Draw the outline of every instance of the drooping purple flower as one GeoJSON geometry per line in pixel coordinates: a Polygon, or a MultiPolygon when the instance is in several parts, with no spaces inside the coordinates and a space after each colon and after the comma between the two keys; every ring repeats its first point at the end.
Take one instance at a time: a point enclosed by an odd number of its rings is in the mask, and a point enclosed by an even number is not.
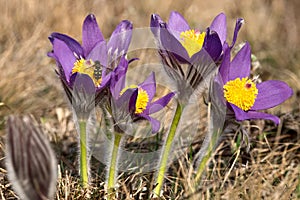
{"type": "Polygon", "coordinates": [[[277,125],[279,122],[279,117],[259,111],[274,107],[282,103],[293,95],[293,91],[285,82],[274,80],[268,80],[257,84],[254,80],[250,79],[251,56],[250,46],[247,42],[240,51],[235,56],[231,62],[230,59],[230,48],[226,43],[225,46],[224,57],[219,70],[219,75],[216,79],[216,83],[220,85],[219,89],[220,97],[223,98],[228,108],[228,112],[234,114],[235,118],[239,121],[251,119],[266,119],[274,121],[277,125]]]}
{"type": "Polygon", "coordinates": [[[155,76],[153,71],[146,80],[140,84],[136,85],[131,85],[125,88],[125,74],[115,83],[111,83],[111,91],[114,108],[114,112],[113,116],[117,117],[116,121],[120,121],[125,117],[130,117],[132,121],[136,121],[144,119],[149,121],[151,125],[152,129],[152,133],[158,132],[160,128],[160,122],[150,116],[150,115],[159,111],[165,107],[176,93],[172,92],[157,100],[153,102],[152,101],[156,93],[156,85],[155,76]]]}

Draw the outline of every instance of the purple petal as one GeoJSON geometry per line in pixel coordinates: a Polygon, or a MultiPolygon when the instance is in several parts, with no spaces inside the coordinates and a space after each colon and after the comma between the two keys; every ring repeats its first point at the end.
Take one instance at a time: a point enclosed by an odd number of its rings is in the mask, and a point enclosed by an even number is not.
{"type": "Polygon", "coordinates": [[[226,15],[224,13],[220,13],[219,15],[215,17],[210,27],[211,30],[217,32],[218,35],[221,41],[222,45],[223,45],[226,40],[227,36],[227,28],[226,15]]]}
{"type": "Polygon", "coordinates": [[[280,104],[293,95],[293,91],[285,82],[273,80],[270,80],[257,84],[258,94],[254,104],[251,110],[261,110],[271,108],[280,104]]]}
{"type": "Polygon", "coordinates": [[[230,57],[231,59],[230,49],[227,43],[225,43],[223,47],[224,47],[224,50],[223,59],[219,69],[219,73],[220,73],[222,79],[222,83],[225,84],[227,81],[228,83],[229,78],[230,64],[230,57]]]}
{"type": "Polygon", "coordinates": [[[132,91],[133,91],[133,93],[130,98],[129,103],[129,112],[131,113],[135,113],[136,109],[136,105],[138,94],[138,89],[134,88],[135,89],[126,89],[132,91]]]}
{"type": "Polygon", "coordinates": [[[95,17],[92,13],[85,18],[82,29],[82,45],[85,52],[85,55],[86,57],[95,46],[98,43],[105,40],[100,30],[95,17]]]}
{"type": "Polygon", "coordinates": [[[115,59],[118,58],[123,55],[126,54],[127,51],[131,40],[132,34],[132,29],[133,27],[131,22],[126,20],[124,20],[118,25],[112,34],[108,43],[108,51],[111,52],[111,55],[117,56],[113,58],[115,59]]]}
{"type": "Polygon", "coordinates": [[[55,59],[56,61],[57,59],[53,51],[50,52],[49,53],[48,51],[47,56],[55,59]]]}
{"type": "Polygon", "coordinates": [[[272,120],[275,124],[279,124],[280,120],[278,117],[270,114],[260,112],[252,111],[248,111],[246,112],[242,110],[236,106],[232,104],[231,105],[234,111],[236,119],[239,121],[241,121],[251,119],[259,119],[272,120]]]}
{"type": "Polygon", "coordinates": [[[211,34],[211,32],[208,28],[208,31],[207,31],[203,47],[203,49],[205,49],[210,56],[211,56],[212,60],[216,61],[220,57],[222,50],[222,44],[219,37],[217,33],[213,32],[211,34]]]}
{"type": "Polygon", "coordinates": [[[160,16],[156,14],[152,14],[151,16],[150,25],[151,30],[154,35],[157,39],[160,39],[159,34],[160,24],[164,22],[163,21],[160,16]]]}
{"type": "Polygon", "coordinates": [[[242,48],[236,55],[233,59],[230,66],[229,76],[229,80],[233,80],[237,78],[242,78],[247,77],[250,75],[251,63],[251,51],[250,46],[248,42],[246,42],[244,46],[242,48]]]}
{"type": "Polygon", "coordinates": [[[125,75],[118,78],[118,80],[115,80],[115,74],[113,71],[112,76],[112,80],[110,88],[112,95],[115,99],[118,99],[122,90],[125,86],[126,77],[125,75]]]}
{"type": "Polygon", "coordinates": [[[149,100],[150,103],[155,95],[156,91],[156,86],[155,75],[153,71],[143,83],[139,84],[139,86],[147,92],[149,100]]]}
{"type": "Polygon", "coordinates": [[[149,115],[149,114],[153,114],[153,113],[157,112],[162,109],[168,104],[175,94],[176,93],[172,92],[168,94],[154,102],[149,104],[149,105],[144,112],[145,113],[149,115]]]}
{"type": "Polygon", "coordinates": [[[129,61],[123,56],[122,56],[117,67],[114,69],[115,75],[115,80],[117,81],[119,78],[120,77],[124,76],[126,74],[128,67],[128,65],[130,61],[129,61]]]}
{"type": "MultiPolygon", "coordinates": [[[[132,89],[131,88],[127,89],[120,97],[120,93],[119,93],[115,96],[118,98],[113,98],[117,100],[117,103],[118,101],[120,106],[122,103],[126,103],[129,104],[130,99],[133,95],[136,96],[138,95],[134,93],[138,93],[136,91],[136,89],[132,89]]],[[[128,105],[127,105],[127,106],[128,109],[128,105]]]]}
{"type": "Polygon", "coordinates": [[[152,133],[157,133],[159,131],[160,127],[160,121],[157,120],[149,116],[144,114],[139,114],[141,115],[137,115],[149,121],[151,125],[152,129],[152,133]]]}
{"type": "Polygon", "coordinates": [[[53,45],[54,40],[57,39],[63,41],[69,48],[72,52],[77,53],[75,54],[79,57],[84,57],[84,55],[83,50],[81,46],[77,41],[70,37],[66,35],[59,33],[57,33],[55,32],[50,35],[49,39],[53,45]]]}
{"type": "Polygon", "coordinates": [[[104,41],[97,43],[87,56],[87,59],[92,59],[94,61],[98,60],[101,64],[102,65],[106,67],[107,65],[107,49],[106,42],[104,41]]]}
{"type": "Polygon", "coordinates": [[[181,62],[188,62],[190,59],[186,50],[178,40],[171,34],[170,34],[168,30],[164,28],[161,28],[160,31],[161,40],[160,40],[163,47],[164,48],[171,53],[181,62]]]}
{"type": "Polygon", "coordinates": [[[101,90],[108,85],[111,79],[111,74],[107,74],[109,75],[102,75],[102,80],[100,85],[97,89],[97,91],[100,91],[101,90]]]}
{"type": "Polygon", "coordinates": [[[124,120],[124,117],[126,117],[133,113],[134,113],[135,109],[136,100],[137,96],[137,89],[132,89],[128,88],[120,97],[116,98],[118,99],[112,98],[113,103],[112,101],[113,111],[113,116],[118,122],[121,118],[121,120],[124,120]]]}
{"type": "Polygon", "coordinates": [[[119,64],[112,73],[108,73],[111,74],[111,86],[110,86],[112,94],[115,97],[113,98],[118,98],[118,95],[119,97],[121,91],[125,86],[126,77],[126,73],[128,68],[128,61],[124,58],[126,57],[121,57],[119,64]]]}
{"type": "Polygon", "coordinates": [[[56,39],[54,39],[53,44],[53,52],[58,61],[61,65],[63,69],[64,73],[66,77],[67,82],[69,82],[71,73],[75,62],[76,62],[76,59],[73,53],[66,43],[60,40],[56,39]]]}
{"type": "Polygon", "coordinates": [[[177,12],[174,11],[170,13],[169,20],[167,26],[168,30],[177,38],[178,41],[180,38],[180,33],[186,31],[190,29],[190,28],[187,22],[182,15],[177,12]]]}
{"type": "Polygon", "coordinates": [[[78,90],[76,91],[88,94],[94,94],[95,92],[95,86],[93,81],[90,76],[86,74],[76,73],[76,77],[74,79],[73,90],[78,90]]]}
{"type": "Polygon", "coordinates": [[[236,22],[234,33],[232,43],[230,47],[231,48],[233,47],[236,42],[238,34],[238,33],[240,29],[244,23],[244,20],[242,18],[238,18],[236,22]]]}

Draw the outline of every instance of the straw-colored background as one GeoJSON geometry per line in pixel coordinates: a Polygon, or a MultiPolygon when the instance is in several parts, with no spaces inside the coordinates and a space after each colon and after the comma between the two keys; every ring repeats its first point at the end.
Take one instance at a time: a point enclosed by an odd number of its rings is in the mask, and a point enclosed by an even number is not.
{"type": "Polygon", "coordinates": [[[61,98],[56,91],[61,89],[53,72],[54,62],[45,55],[52,48],[47,38],[52,31],[65,33],[81,41],[81,27],[83,20],[88,13],[94,13],[105,37],[108,38],[115,27],[122,19],[127,19],[133,22],[135,28],[148,27],[151,13],[159,13],[163,19],[167,20],[170,11],[175,10],[183,14],[193,27],[206,28],[218,13],[223,12],[227,13],[229,32],[227,40],[231,40],[233,28],[237,17],[243,17],[246,23],[241,30],[239,37],[239,42],[249,40],[254,52],[263,64],[264,70],[269,75],[278,79],[289,79],[294,86],[298,88],[299,84],[297,78],[300,74],[299,69],[299,36],[299,16],[297,12],[299,6],[299,1],[294,0],[287,1],[283,0],[267,1],[254,0],[241,2],[229,0],[221,1],[213,0],[208,2],[199,0],[185,1],[160,1],[156,0],[146,1],[136,1],[132,0],[120,1],[106,1],[102,0],[96,1],[45,1],[29,0],[25,1],[11,0],[1,0],[0,17],[0,67],[1,71],[0,80],[0,100],[17,112],[32,111],[61,103],[61,98]]]}
{"type": "MultiPolygon", "coordinates": [[[[245,23],[240,32],[238,42],[249,41],[255,54],[262,64],[261,75],[264,79],[280,79],[288,82],[296,93],[300,87],[300,57],[299,53],[300,41],[299,37],[300,31],[299,18],[300,0],[250,0],[246,1],[234,0],[226,0],[220,1],[216,0],[206,1],[200,0],[178,1],[164,0],[166,1],[152,0],[147,1],[135,0],[114,1],[96,0],[79,1],[69,0],[28,0],[24,1],[16,0],[0,0],[0,103],[1,135],[4,135],[4,117],[9,114],[24,113],[32,113],[38,118],[52,118],[54,109],[57,115],[57,108],[67,108],[66,99],[63,95],[60,83],[54,72],[56,63],[45,55],[51,50],[51,44],[47,38],[53,31],[67,34],[80,41],[82,22],[87,14],[94,13],[104,35],[107,39],[115,27],[121,20],[127,19],[133,22],[135,28],[149,27],[151,13],[158,13],[166,21],[171,10],[175,10],[181,13],[189,22],[192,27],[206,28],[217,14],[223,12],[227,15],[228,31],[228,41],[231,41],[234,26],[236,18],[241,17],[245,19],[245,23]]],[[[295,108],[299,110],[299,103],[294,95],[292,103],[287,103],[280,112],[289,112],[295,108]]]]}

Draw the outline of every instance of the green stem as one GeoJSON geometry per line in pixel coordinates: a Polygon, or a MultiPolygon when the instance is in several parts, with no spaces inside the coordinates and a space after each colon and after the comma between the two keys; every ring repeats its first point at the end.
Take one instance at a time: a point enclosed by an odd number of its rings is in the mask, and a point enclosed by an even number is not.
{"type": "Polygon", "coordinates": [[[79,121],[80,135],[80,169],[81,183],[84,188],[86,188],[88,185],[88,175],[87,158],[87,153],[86,130],[86,122],[85,120],[81,120],[79,121]]]}
{"type": "Polygon", "coordinates": [[[122,136],[123,135],[119,133],[115,133],[114,136],[114,141],[112,149],[111,160],[109,168],[108,179],[108,190],[109,196],[108,194],[108,199],[113,198],[113,195],[109,193],[112,193],[115,186],[115,179],[117,171],[117,161],[119,148],[122,136]]]}
{"type": "Polygon", "coordinates": [[[160,196],[160,192],[163,184],[165,172],[167,167],[168,159],[172,146],[174,137],[180,120],[182,112],[184,107],[179,103],[178,102],[177,107],[175,113],[170,129],[169,133],[167,137],[165,145],[162,153],[163,153],[161,158],[158,172],[156,182],[156,186],[153,191],[155,195],[160,196]]]}
{"type": "MultiPolygon", "coordinates": [[[[208,146],[206,152],[204,156],[200,162],[196,175],[195,182],[198,183],[204,171],[206,166],[210,159],[214,148],[217,142],[218,138],[218,137],[220,130],[213,130],[212,136],[208,146]]],[[[208,119],[208,128],[210,129],[213,125],[211,119],[211,102],[209,102],[208,105],[208,115],[207,113],[208,119]]]]}
{"type": "Polygon", "coordinates": [[[205,155],[202,159],[199,165],[196,176],[195,180],[196,184],[200,179],[207,164],[211,157],[214,146],[214,142],[210,142],[210,143],[207,150],[205,155]]]}

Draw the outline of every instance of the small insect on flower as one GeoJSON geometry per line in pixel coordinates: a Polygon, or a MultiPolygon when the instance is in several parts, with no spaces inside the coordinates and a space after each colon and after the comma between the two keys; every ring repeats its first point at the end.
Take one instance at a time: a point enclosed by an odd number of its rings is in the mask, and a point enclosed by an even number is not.
{"type": "MultiPolygon", "coordinates": [[[[96,81],[98,81],[102,78],[102,74],[104,66],[99,62],[101,61],[96,60],[92,66],[89,67],[94,67],[93,76],[96,81]]],[[[112,71],[112,69],[108,67],[105,68],[109,70],[112,71]]]]}
{"type": "Polygon", "coordinates": [[[94,69],[94,77],[97,81],[98,80],[101,78],[102,74],[102,69],[103,67],[99,61],[95,61],[95,64],[93,65],[94,69]]]}

